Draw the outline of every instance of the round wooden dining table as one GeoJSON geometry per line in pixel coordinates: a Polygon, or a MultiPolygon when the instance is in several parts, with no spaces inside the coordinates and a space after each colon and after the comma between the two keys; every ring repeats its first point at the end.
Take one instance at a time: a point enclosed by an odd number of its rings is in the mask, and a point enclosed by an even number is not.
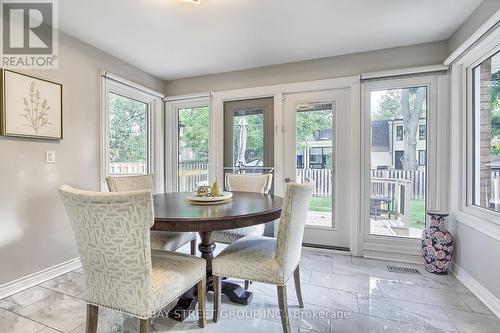
{"type": "MultiPolygon", "coordinates": [[[[273,221],[280,217],[282,204],[282,198],[275,195],[245,192],[233,192],[233,200],[225,203],[210,205],[197,205],[188,202],[186,198],[188,192],[177,192],[153,195],[155,221],[152,230],[163,231],[188,232],[199,232],[201,241],[198,247],[202,258],[206,259],[207,290],[212,290],[212,262],[216,245],[212,238],[213,231],[241,228],[273,221]]],[[[179,298],[176,306],[169,312],[169,317],[182,321],[193,311],[197,302],[196,289],[192,288],[179,298]]],[[[223,280],[222,285],[222,292],[228,296],[231,301],[241,304],[249,304],[252,298],[252,293],[245,290],[238,284],[223,280]]]]}

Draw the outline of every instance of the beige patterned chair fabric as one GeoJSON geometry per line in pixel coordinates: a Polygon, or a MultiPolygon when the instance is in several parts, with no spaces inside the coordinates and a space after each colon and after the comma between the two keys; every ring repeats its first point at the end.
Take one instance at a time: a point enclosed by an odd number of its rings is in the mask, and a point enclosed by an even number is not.
{"type": "Polygon", "coordinates": [[[223,250],[213,261],[213,275],[236,278],[267,283],[281,286],[285,285],[299,263],[300,259],[304,229],[309,204],[312,197],[314,185],[309,182],[305,184],[287,184],[279,225],[277,239],[261,236],[246,236],[236,241],[223,250]]]}
{"type": "Polygon", "coordinates": [[[106,181],[110,192],[121,192],[143,190],[148,190],[153,191],[154,186],[153,179],[152,175],[138,175],[134,176],[110,176],[106,177],[106,181]]]}
{"type": "Polygon", "coordinates": [[[260,193],[267,193],[271,190],[273,175],[271,174],[236,174],[226,173],[226,185],[229,191],[249,192],[260,193]]]}
{"type": "Polygon", "coordinates": [[[156,311],[161,309],[205,277],[205,260],[194,256],[169,252],[156,252],[152,255],[150,244],[150,229],[154,222],[152,196],[149,190],[115,193],[101,193],[76,190],[68,186],[62,186],[59,192],[71,222],[82,264],[86,294],[85,298],[88,303],[120,311],[146,320],[156,311]]]}
{"type": "MultiPolygon", "coordinates": [[[[197,237],[195,233],[183,232],[175,232],[151,231],[150,240],[151,238],[151,247],[153,250],[174,251],[191,241],[196,242],[197,237]]],[[[109,176],[105,178],[110,192],[118,192],[142,190],[153,190],[153,179],[152,175],[141,175],[137,176],[109,176]]],[[[195,244],[192,246],[196,247],[195,244]]]]}
{"type": "MultiPolygon", "coordinates": [[[[271,188],[273,176],[272,174],[248,174],[250,175],[232,174],[227,173],[226,176],[226,186],[229,191],[247,192],[264,193],[268,193],[271,188]]],[[[265,224],[255,225],[256,226],[219,231],[213,233],[213,238],[215,242],[230,244],[243,237],[248,236],[261,236],[264,234],[265,224]]]]}

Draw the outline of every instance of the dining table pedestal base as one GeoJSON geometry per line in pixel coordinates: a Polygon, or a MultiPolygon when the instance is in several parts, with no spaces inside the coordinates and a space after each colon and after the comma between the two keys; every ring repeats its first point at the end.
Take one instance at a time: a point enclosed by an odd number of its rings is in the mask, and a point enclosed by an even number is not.
{"type": "MultiPolygon", "coordinates": [[[[168,315],[171,319],[182,322],[194,311],[197,303],[197,288],[193,287],[184,293],[179,299],[174,308],[170,310],[168,315]]],[[[199,232],[201,241],[198,247],[202,258],[206,260],[207,283],[206,288],[207,291],[213,291],[212,265],[212,261],[214,257],[213,253],[216,247],[215,243],[212,239],[212,232],[199,232]]],[[[242,286],[237,283],[226,280],[223,280],[221,284],[221,292],[227,296],[231,302],[243,305],[249,305],[253,297],[252,293],[245,290],[242,286]]]]}

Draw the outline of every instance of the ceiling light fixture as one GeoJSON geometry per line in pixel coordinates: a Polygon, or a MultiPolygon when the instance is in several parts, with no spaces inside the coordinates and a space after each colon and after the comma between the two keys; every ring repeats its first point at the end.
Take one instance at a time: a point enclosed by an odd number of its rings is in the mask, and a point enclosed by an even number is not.
{"type": "Polygon", "coordinates": [[[192,2],[198,4],[200,4],[201,0],[189,0],[192,2]]]}

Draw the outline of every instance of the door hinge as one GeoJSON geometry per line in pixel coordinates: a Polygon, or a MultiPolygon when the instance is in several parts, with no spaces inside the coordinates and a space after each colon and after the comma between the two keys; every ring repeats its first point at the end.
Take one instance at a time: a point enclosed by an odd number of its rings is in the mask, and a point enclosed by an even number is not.
{"type": "Polygon", "coordinates": [[[281,99],[283,101],[287,100],[286,99],[286,95],[284,94],[282,94],[281,99]]]}
{"type": "Polygon", "coordinates": [[[282,133],[285,133],[286,128],[284,127],[286,126],[282,125],[282,133]]]}

